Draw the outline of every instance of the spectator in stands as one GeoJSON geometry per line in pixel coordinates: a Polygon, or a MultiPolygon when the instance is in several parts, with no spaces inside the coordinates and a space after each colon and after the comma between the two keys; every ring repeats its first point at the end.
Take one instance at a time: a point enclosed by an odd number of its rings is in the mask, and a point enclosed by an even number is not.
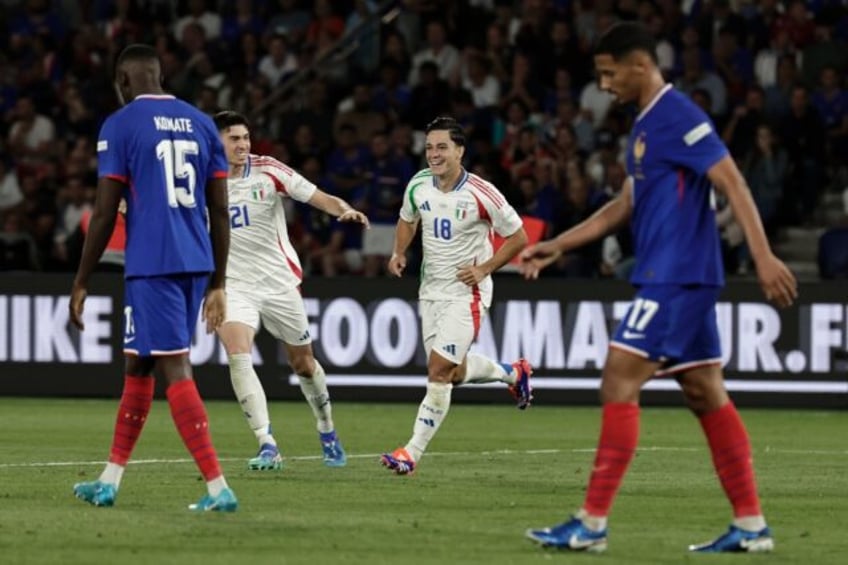
{"type": "Polygon", "coordinates": [[[758,125],[755,131],[755,140],[747,154],[741,161],[741,169],[745,177],[758,210],[767,234],[774,235],[778,217],[779,205],[782,200],[787,177],[788,165],[788,157],[786,152],[782,147],[778,146],[771,127],[763,122],[758,125]]]}
{"type": "Polygon", "coordinates": [[[22,214],[17,211],[10,211],[3,216],[2,229],[0,233],[0,271],[14,271],[21,270],[26,271],[39,270],[41,266],[35,242],[32,236],[25,228],[22,214]]]}
{"type": "Polygon", "coordinates": [[[310,22],[311,18],[310,14],[301,8],[302,3],[298,0],[278,0],[275,14],[268,23],[265,31],[270,34],[278,34],[286,36],[294,45],[299,45],[305,38],[310,22]]]}
{"type": "Polygon", "coordinates": [[[55,156],[56,146],[56,131],[53,121],[45,115],[37,112],[32,97],[25,93],[18,98],[12,118],[12,123],[8,137],[8,145],[11,156],[26,170],[34,172],[42,168],[48,159],[55,156]]]}
{"type": "Polygon", "coordinates": [[[823,122],[827,136],[825,144],[829,165],[835,168],[846,167],[846,152],[848,152],[848,92],[840,83],[840,77],[835,67],[827,66],[821,70],[820,85],[813,93],[811,97],[811,103],[818,113],[823,122]]]}
{"type": "Polygon", "coordinates": [[[284,35],[275,34],[268,39],[268,53],[260,59],[258,66],[258,72],[266,79],[269,86],[274,88],[282,83],[284,79],[296,71],[298,67],[298,61],[294,54],[290,52],[287,40],[284,35]]]}
{"type": "Polygon", "coordinates": [[[360,79],[353,87],[351,97],[343,101],[339,106],[334,125],[334,131],[338,132],[343,125],[351,126],[358,134],[357,143],[364,145],[369,144],[373,136],[378,132],[384,131],[387,127],[386,119],[383,114],[373,109],[372,102],[372,91],[369,82],[360,79]]]}
{"type": "Polygon", "coordinates": [[[386,117],[390,124],[395,124],[407,116],[412,94],[410,88],[405,83],[401,82],[402,75],[400,65],[393,59],[385,58],[380,64],[378,84],[372,90],[372,97],[371,106],[386,117]]]}
{"type": "Polygon", "coordinates": [[[422,131],[426,125],[436,116],[444,114],[449,108],[451,90],[448,82],[441,78],[438,65],[434,61],[427,60],[420,63],[418,70],[418,83],[413,87],[409,109],[408,120],[415,129],[422,131]]]}
{"type": "Polygon", "coordinates": [[[325,165],[325,174],[327,179],[324,185],[332,195],[337,196],[350,203],[357,208],[361,208],[367,185],[366,173],[370,157],[368,148],[360,143],[356,127],[348,123],[339,125],[336,135],[336,148],[329,153],[325,165]]]}
{"type": "Polygon", "coordinates": [[[790,112],[782,121],[779,127],[780,137],[789,156],[790,172],[786,188],[787,206],[790,221],[808,223],[812,221],[812,216],[822,189],[824,178],[821,164],[825,161],[825,127],[817,112],[810,104],[807,88],[799,84],[794,87],[790,102],[790,112]]]}
{"type": "Polygon", "coordinates": [[[737,105],[733,110],[723,129],[721,136],[734,158],[740,159],[745,156],[748,150],[754,146],[757,138],[757,129],[764,120],[765,95],[761,87],[754,85],[747,90],[744,103],[737,105]]]}
{"type": "Polygon", "coordinates": [[[204,37],[209,41],[215,41],[221,36],[222,22],[221,16],[208,8],[206,0],[188,0],[188,14],[178,19],[173,26],[173,34],[178,40],[182,40],[185,29],[192,25],[199,25],[203,31],[204,37]]]}
{"type": "Polygon", "coordinates": [[[690,47],[683,51],[681,58],[683,66],[682,74],[676,82],[677,88],[690,95],[696,90],[701,89],[709,91],[711,102],[711,114],[719,117],[723,116],[726,110],[727,90],[725,85],[721,78],[713,72],[704,70],[701,59],[700,51],[690,47]]]}
{"type": "Polygon", "coordinates": [[[389,135],[384,132],[377,132],[371,140],[370,161],[366,175],[368,184],[365,200],[364,211],[368,216],[372,226],[362,234],[362,253],[364,264],[364,277],[375,277],[384,272],[387,262],[392,253],[395,228],[406,185],[416,170],[411,159],[393,153],[389,135]]]}
{"type": "MultiPolygon", "coordinates": [[[[448,42],[445,24],[438,19],[427,23],[425,45],[415,53],[412,60],[411,71],[408,82],[413,88],[417,86],[421,80],[420,72],[422,63],[431,62],[437,64],[439,80],[449,81],[455,74],[460,62],[460,54],[456,47],[448,42]]],[[[427,116],[428,122],[435,116],[427,116]]]]}
{"type": "MultiPolygon", "coordinates": [[[[258,37],[262,35],[266,24],[262,20],[256,9],[256,3],[252,0],[233,0],[231,3],[231,8],[225,12],[221,25],[221,39],[228,50],[234,48],[238,45],[240,37],[245,33],[250,33],[258,37]]],[[[285,32],[275,32],[271,35],[285,35],[285,32]]]]}
{"type": "Polygon", "coordinates": [[[0,214],[16,207],[23,202],[23,195],[21,191],[17,173],[14,167],[10,167],[8,163],[5,159],[0,158],[0,214]]]}

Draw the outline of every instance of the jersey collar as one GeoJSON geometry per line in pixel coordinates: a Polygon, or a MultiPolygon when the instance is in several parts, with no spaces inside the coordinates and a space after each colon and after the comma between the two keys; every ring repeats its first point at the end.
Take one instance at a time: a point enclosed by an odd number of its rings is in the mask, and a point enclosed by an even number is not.
{"type": "MultiPolygon", "coordinates": [[[[456,184],[450,192],[455,192],[461,189],[467,180],[469,175],[466,169],[462,168],[462,173],[459,178],[456,184]]],[[[438,183],[434,174],[432,178],[433,187],[438,190],[438,183]]]]}
{"type": "Polygon", "coordinates": [[[638,115],[635,121],[639,121],[653,108],[663,95],[669,91],[672,87],[672,83],[667,83],[654,97],[638,115]]]}
{"type": "Polygon", "coordinates": [[[136,96],[134,100],[142,99],[146,99],[167,100],[173,99],[177,98],[173,95],[167,94],[141,94],[136,96]]]}

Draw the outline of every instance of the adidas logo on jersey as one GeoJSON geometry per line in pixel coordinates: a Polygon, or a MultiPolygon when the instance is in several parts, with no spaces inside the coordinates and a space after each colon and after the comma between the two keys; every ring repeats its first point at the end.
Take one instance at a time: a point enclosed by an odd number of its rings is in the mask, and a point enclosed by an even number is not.
{"type": "Polygon", "coordinates": [[[305,341],[309,339],[310,338],[310,334],[308,330],[307,330],[300,336],[299,341],[305,341]]]}
{"type": "Polygon", "coordinates": [[[421,210],[430,211],[431,209],[430,204],[429,206],[429,201],[424,201],[424,202],[420,207],[421,210]]]}
{"type": "Polygon", "coordinates": [[[455,356],[456,354],[456,348],[455,344],[449,344],[442,347],[443,350],[451,355],[455,356]]]}

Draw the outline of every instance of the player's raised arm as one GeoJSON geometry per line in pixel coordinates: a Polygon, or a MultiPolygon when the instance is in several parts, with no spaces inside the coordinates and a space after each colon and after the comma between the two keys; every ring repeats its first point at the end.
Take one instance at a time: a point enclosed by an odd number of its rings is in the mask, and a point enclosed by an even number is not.
{"type": "Polygon", "coordinates": [[[563,232],[556,237],[533,245],[521,252],[521,263],[519,268],[525,279],[537,279],[540,271],[555,261],[562,254],[587,244],[623,227],[629,219],[632,211],[632,179],[627,178],[619,195],[601,208],[586,220],[563,232]]]}
{"type": "Polygon", "coordinates": [[[757,270],[758,279],[767,299],[773,301],[781,307],[791,306],[797,296],[797,280],[785,264],[773,254],[761,222],[761,220],[744,178],[733,160],[730,156],[726,156],[710,168],[707,174],[711,182],[726,195],[735,218],[742,228],[757,270]]]}
{"type": "Polygon", "coordinates": [[[312,206],[326,213],[338,218],[339,221],[360,223],[367,228],[371,226],[365,214],[355,209],[342,199],[328,194],[317,188],[308,203],[312,206]]]}
{"type": "Polygon", "coordinates": [[[88,279],[95,268],[113,232],[124,185],[125,184],[106,176],[99,178],[95,201],[88,232],[85,238],[81,258],[73,284],[69,305],[71,322],[79,329],[84,329],[82,317],[88,279]]]}

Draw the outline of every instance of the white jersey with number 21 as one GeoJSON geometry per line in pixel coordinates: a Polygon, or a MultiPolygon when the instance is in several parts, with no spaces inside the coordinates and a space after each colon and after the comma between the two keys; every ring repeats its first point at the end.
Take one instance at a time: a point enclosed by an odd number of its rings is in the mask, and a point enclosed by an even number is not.
{"type": "Polygon", "coordinates": [[[258,292],[265,288],[272,288],[278,291],[299,286],[302,279],[302,269],[297,255],[289,240],[283,203],[283,197],[290,197],[301,202],[306,202],[315,194],[316,186],[292,169],[274,158],[266,156],[250,155],[242,177],[228,179],[229,208],[231,231],[230,248],[227,269],[228,282],[251,285],[258,292]]]}

